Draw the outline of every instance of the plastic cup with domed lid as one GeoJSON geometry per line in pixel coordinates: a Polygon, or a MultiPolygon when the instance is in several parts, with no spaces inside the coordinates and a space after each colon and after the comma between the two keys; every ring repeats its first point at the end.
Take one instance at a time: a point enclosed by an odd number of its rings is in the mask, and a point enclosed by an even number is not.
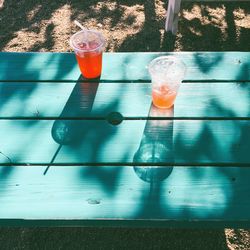
{"type": "Polygon", "coordinates": [[[154,105],[159,108],[168,108],[172,107],[175,101],[178,91],[180,85],[183,80],[186,73],[186,65],[182,61],[182,60],[176,57],[172,56],[160,56],[151,61],[148,67],[152,82],[152,100],[154,105]]]}
{"type": "Polygon", "coordinates": [[[82,74],[84,78],[91,79],[100,77],[102,69],[102,56],[105,46],[105,40],[103,36],[99,31],[85,29],[78,32],[71,36],[70,41],[71,46],[74,50],[79,67],[82,74]]]}

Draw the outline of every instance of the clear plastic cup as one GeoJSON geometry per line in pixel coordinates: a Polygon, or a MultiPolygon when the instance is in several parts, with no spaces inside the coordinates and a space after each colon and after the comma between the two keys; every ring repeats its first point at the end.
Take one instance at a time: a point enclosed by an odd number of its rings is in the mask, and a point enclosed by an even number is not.
{"type": "Polygon", "coordinates": [[[159,108],[169,108],[173,105],[177,95],[180,84],[184,78],[186,71],[186,66],[180,59],[173,56],[162,56],[156,58],[149,63],[148,69],[151,76],[152,82],[152,100],[154,105],[159,108]]]}
{"type": "Polygon", "coordinates": [[[102,55],[105,45],[105,40],[103,36],[100,32],[93,30],[87,30],[87,29],[78,32],[71,36],[70,41],[71,46],[74,50],[79,67],[83,77],[90,79],[100,77],[102,69],[102,55]]]}

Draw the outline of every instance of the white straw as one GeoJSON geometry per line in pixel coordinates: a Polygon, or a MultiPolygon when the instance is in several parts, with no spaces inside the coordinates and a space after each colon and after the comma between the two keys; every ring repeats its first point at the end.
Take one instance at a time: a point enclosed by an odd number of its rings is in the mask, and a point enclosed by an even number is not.
{"type": "Polygon", "coordinates": [[[89,45],[88,38],[86,34],[87,28],[86,28],[80,24],[77,20],[74,20],[74,23],[83,30],[85,34],[86,40],[87,49],[89,49],[89,45]]]}
{"type": "Polygon", "coordinates": [[[74,20],[74,23],[83,30],[88,30],[80,24],[77,20],[74,20]]]}

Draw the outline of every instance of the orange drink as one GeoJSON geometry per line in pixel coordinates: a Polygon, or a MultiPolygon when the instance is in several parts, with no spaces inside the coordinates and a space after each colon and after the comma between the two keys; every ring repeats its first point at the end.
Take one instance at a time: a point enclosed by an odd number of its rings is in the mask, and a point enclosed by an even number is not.
{"type": "Polygon", "coordinates": [[[174,104],[178,91],[180,84],[182,81],[186,72],[186,67],[184,63],[179,59],[175,57],[171,56],[162,56],[156,58],[150,62],[149,67],[149,72],[151,76],[152,82],[152,100],[154,105],[159,108],[170,108],[174,104]]]}
{"type": "Polygon", "coordinates": [[[174,103],[177,93],[175,90],[171,90],[167,85],[162,85],[154,87],[153,86],[152,93],[152,100],[154,105],[159,108],[170,108],[174,103]]]}
{"type": "Polygon", "coordinates": [[[76,56],[80,70],[82,74],[84,77],[89,79],[92,78],[96,78],[100,76],[101,75],[102,67],[102,53],[86,52],[84,56],[85,57],[82,57],[76,54],[76,56]]]}

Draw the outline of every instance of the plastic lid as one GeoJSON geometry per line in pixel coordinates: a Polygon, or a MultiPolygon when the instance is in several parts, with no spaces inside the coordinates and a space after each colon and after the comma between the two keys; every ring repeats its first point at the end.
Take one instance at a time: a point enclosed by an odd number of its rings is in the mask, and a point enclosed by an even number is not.
{"type": "Polygon", "coordinates": [[[160,56],[162,57],[158,57],[151,61],[148,67],[150,75],[153,76],[158,76],[166,78],[172,80],[181,80],[184,78],[186,71],[186,65],[180,59],[173,56],[160,56]]]}
{"type": "Polygon", "coordinates": [[[100,32],[92,30],[82,30],[73,35],[70,39],[70,44],[72,48],[76,50],[87,51],[93,51],[99,49],[99,48],[104,46],[105,42],[103,35],[100,32]]]}

